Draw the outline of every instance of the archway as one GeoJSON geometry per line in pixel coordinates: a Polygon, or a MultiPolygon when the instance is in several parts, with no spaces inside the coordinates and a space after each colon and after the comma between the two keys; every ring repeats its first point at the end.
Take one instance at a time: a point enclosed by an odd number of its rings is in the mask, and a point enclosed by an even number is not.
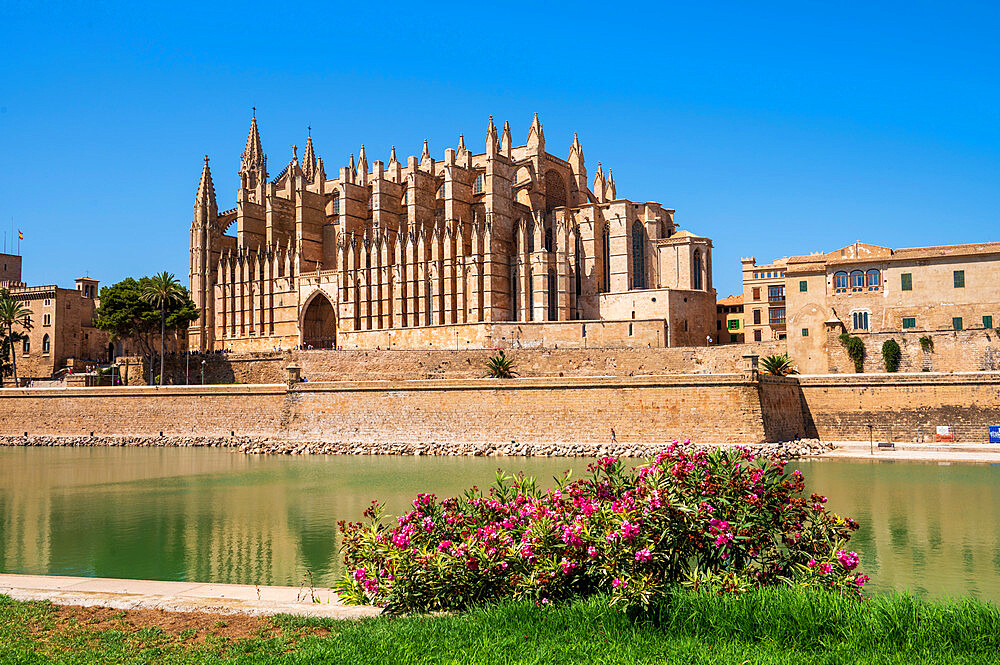
{"type": "Polygon", "coordinates": [[[325,294],[317,292],[306,307],[302,325],[302,344],[304,348],[334,348],[336,344],[336,315],[332,304],[325,294]]]}

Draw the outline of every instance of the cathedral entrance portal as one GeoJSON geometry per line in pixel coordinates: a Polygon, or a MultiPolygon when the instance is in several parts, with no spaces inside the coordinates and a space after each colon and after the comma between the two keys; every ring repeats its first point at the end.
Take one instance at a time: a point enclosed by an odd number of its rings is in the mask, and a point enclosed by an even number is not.
{"type": "Polygon", "coordinates": [[[336,348],[336,319],[334,309],[329,299],[323,293],[318,293],[311,300],[306,309],[302,327],[302,344],[304,348],[336,348]]]}

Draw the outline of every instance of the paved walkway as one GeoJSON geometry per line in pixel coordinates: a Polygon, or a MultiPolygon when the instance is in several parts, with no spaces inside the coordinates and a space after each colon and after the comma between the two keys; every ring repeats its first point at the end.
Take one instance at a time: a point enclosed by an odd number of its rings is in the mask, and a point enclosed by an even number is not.
{"type": "Polygon", "coordinates": [[[118,609],[158,609],[181,612],[208,612],[262,616],[287,613],[296,615],[351,619],[378,615],[381,609],[369,606],[352,606],[341,604],[335,593],[328,589],[316,589],[311,593],[309,588],[202,583],[36,575],[0,574],[0,593],[19,600],[48,600],[61,605],[103,606],[118,609]]]}
{"type": "Polygon", "coordinates": [[[910,443],[898,442],[890,449],[876,447],[879,441],[875,441],[874,453],[869,441],[863,442],[832,442],[837,448],[821,457],[907,461],[921,461],[945,463],[977,463],[1000,464],[1000,444],[925,443],[910,443]]]}

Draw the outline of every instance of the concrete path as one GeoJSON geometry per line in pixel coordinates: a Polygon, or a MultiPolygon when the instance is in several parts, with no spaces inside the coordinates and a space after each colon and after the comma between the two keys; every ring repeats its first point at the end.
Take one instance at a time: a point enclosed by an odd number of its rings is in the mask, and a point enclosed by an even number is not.
{"type": "Polygon", "coordinates": [[[820,457],[906,461],[920,461],[946,463],[977,463],[1000,464],[1000,444],[979,444],[971,443],[965,444],[896,442],[891,449],[877,447],[878,441],[875,441],[874,454],[869,441],[862,442],[832,442],[838,448],[820,457]]]}
{"type": "Polygon", "coordinates": [[[223,584],[35,575],[0,574],[0,593],[18,600],[47,600],[63,605],[103,606],[118,609],[157,609],[180,612],[208,612],[262,616],[287,614],[345,619],[354,619],[378,615],[381,609],[369,606],[353,606],[341,604],[335,593],[328,589],[316,589],[311,593],[309,588],[223,584]]]}

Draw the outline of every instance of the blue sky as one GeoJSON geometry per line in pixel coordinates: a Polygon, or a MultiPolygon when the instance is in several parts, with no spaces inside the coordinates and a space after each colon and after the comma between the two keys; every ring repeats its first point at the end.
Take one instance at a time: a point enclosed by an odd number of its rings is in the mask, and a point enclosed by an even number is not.
{"type": "Polygon", "coordinates": [[[751,3],[558,4],[432,3],[238,3],[93,3],[74,5],[4,2],[0,11],[0,230],[22,229],[26,282],[68,284],[86,272],[106,283],[168,269],[187,282],[189,229],[202,156],[209,153],[221,209],[235,205],[236,172],[254,104],[271,170],[278,172],[311,123],[314,142],[331,174],[364,142],[370,159],[386,158],[393,143],[401,156],[419,153],[424,138],[439,158],[463,131],[471,150],[484,146],[487,116],[510,121],[516,143],[524,141],[533,111],[541,115],[549,151],[564,157],[577,130],[592,174],[598,159],[613,169],[619,195],[675,207],[679,226],[713,238],[715,284],[721,297],[741,289],[739,258],[751,254],[763,262],[778,256],[831,250],[857,240],[896,247],[1000,240],[1000,6],[996,3],[751,3]]]}

